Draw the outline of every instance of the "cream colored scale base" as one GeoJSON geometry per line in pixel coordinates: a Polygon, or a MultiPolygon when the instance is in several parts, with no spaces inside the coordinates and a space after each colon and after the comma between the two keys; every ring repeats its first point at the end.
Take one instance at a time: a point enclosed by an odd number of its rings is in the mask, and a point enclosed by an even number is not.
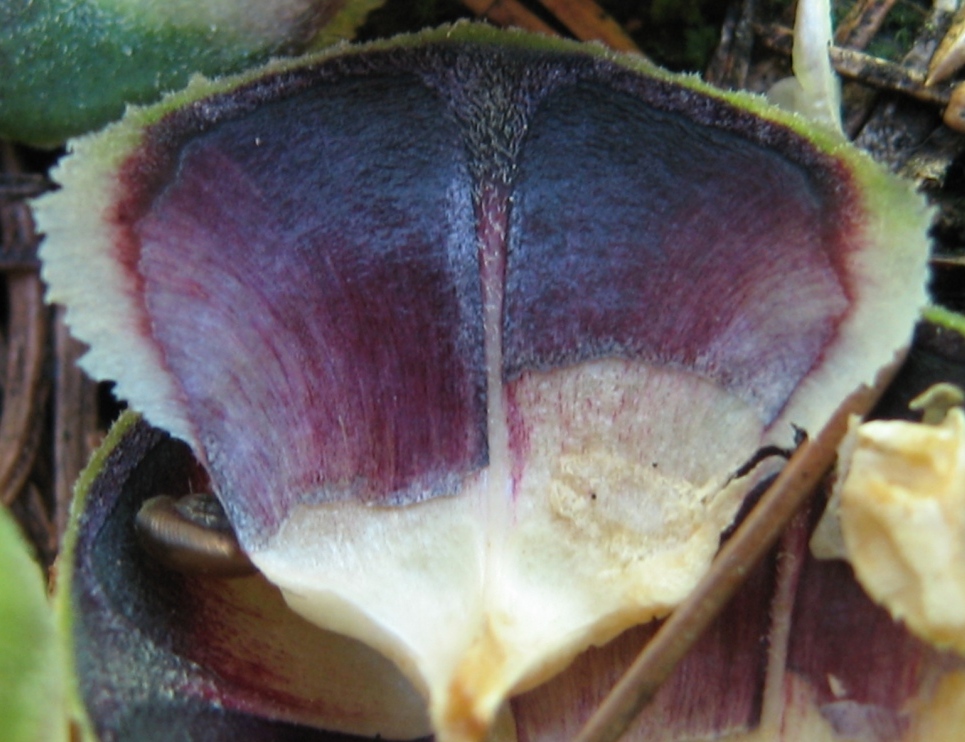
{"type": "Polygon", "coordinates": [[[491,421],[491,466],[470,479],[460,493],[410,506],[386,509],[347,502],[297,508],[265,549],[251,554],[257,566],[281,589],[292,608],[318,625],[357,638],[390,657],[426,696],[439,740],[484,740],[506,698],[550,678],[587,646],[603,643],[627,627],[666,613],[692,589],[717,550],[719,538],[752,482],[750,478],[727,484],[727,477],[760,446],[762,424],[744,403],[695,375],[612,360],[523,377],[513,393],[527,431],[524,457],[517,456],[515,485],[506,421],[491,421]]]}

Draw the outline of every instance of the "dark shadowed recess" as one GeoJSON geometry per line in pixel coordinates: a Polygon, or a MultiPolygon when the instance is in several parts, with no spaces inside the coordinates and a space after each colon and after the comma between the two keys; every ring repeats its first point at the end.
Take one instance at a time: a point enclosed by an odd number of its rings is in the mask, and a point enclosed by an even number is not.
{"type": "Polygon", "coordinates": [[[113,742],[170,742],[174,741],[207,742],[306,742],[360,742],[366,738],[316,730],[281,722],[276,722],[222,709],[196,700],[168,700],[163,702],[132,706],[126,709],[116,728],[102,740],[113,742]]]}
{"type": "Polygon", "coordinates": [[[872,417],[887,419],[908,419],[917,421],[921,419],[921,412],[909,410],[909,402],[937,383],[951,383],[965,389],[965,337],[955,330],[943,327],[928,321],[921,321],[916,328],[912,346],[900,371],[873,411],[872,417]]]}
{"type": "MultiPolygon", "coordinates": [[[[113,452],[91,487],[78,525],[71,594],[75,648],[81,693],[99,739],[105,742],[146,742],[187,739],[226,742],[238,739],[280,742],[336,742],[357,738],[270,720],[273,711],[314,705],[325,700],[282,693],[273,682],[278,673],[273,655],[250,656],[262,633],[246,637],[232,632],[232,625],[209,621],[217,613],[219,594],[234,582],[174,574],[156,563],[137,545],[133,527],[133,517],[144,500],[161,493],[181,493],[204,486],[204,476],[185,445],[145,425],[137,424],[113,452]],[[240,708],[262,713],[262,718],[243,712],[240,708]],[[243,676],[235,672],[239,666],[247,671],[243,676]]],[[[271,636],[272,626],[262,626],[263,636],[271,636]]]]}
{"type": "Polygon", "coordinates": [[[440,42],[419,47],[351,54],[265,78],[176,111],[148,130],[144,145],[121,169],[129,194],[115,209],[124,260],[144,289],[142,325],[156,339],[175,377],[225,508],[248,547],[266,539],[295,502],[351,499],[395,505],[455,492],[467,474],[486,464],[484,343],[478,241],[499,209],[481,208],[478,195],[491,185],[510,198],[504,333],[506,377],[610,355],[695,370],[751,403],[766,423],[777,417],[791,390],[822,357],[849,308],[850,288],[844,265],[854,242],[854,193],[845,168],[791,131],[701,93],[624,69],[605,59],[459,42],[440,42]]]}

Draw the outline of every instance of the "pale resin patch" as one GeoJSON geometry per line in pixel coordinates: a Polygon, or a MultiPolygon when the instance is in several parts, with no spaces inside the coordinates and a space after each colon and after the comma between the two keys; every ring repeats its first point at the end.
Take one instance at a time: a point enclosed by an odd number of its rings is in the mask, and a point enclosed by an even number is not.
{"type": "Polygon", "coordinates": [[[588,646],[605,642],[629,626],[663,615],[687,595],[708,565],[741,500],[763,469],[729,483],[728,478],[761,443],[762,425],[749,406],[694,374],[618,361],[598,361],[569,369],[525,375],[507,390],[508,448],[492,444],[502,438],[491,431],[490,468],[472,478],[462,492],[404,508],[371,507],[353,502],[298,507],[265,549],[251,554],[254,561],[283,592],[292,608],[319,625],[356,637],[387,654],[426,693],[439,739],[481,739],[507,696],[547,679],[588,646]]]}

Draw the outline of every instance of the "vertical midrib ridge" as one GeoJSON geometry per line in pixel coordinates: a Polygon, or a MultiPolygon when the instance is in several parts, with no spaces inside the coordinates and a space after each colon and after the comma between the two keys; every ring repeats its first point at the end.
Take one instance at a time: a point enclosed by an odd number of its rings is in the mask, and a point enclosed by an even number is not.
{"type": "MultiPolygon", "coordinates": [[[[478,234],[480,279],[483,302],[484,334],[487,387],[487,420],[489,460],[486,483],[486,501],[483,507],[487,525],[482,581],[486,596],[498,581],[500,544],[509,531],[512,499],[508,424],[503,379],[503,321],[508,213],[508,187],[497,182],[482,183],[477,202],[478,234]]],[[[483,605],[490,602],[484,598],[483,605]]]]}

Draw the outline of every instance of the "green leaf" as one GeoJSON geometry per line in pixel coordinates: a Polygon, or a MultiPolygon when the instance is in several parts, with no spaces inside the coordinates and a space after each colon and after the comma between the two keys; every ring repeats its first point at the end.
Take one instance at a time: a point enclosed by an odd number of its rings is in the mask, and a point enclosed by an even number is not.
{"type": "Polygon", "coordinates": [[[11,0],[0,5],[0,136],[39,146],[52,146],[120,117],[126,105],[149,103],[166,91],[182,88],[192,74],[217,75],[238,71],[278,55],[292,54],[349,36],[379,0],[253,0],[192,3],[145,0],[11,0]]]}
{"type": "Polygon", "coordinates": [[[54,742],[67,738],[67,722],[64,710],[64,677],[62,657],[54,626],[53,617],[45,592],[43,574],[29,553],[29,548],[8,511],[0,509],[0,596],[0,725],[0,734],[6,742],[54,742]]]}

